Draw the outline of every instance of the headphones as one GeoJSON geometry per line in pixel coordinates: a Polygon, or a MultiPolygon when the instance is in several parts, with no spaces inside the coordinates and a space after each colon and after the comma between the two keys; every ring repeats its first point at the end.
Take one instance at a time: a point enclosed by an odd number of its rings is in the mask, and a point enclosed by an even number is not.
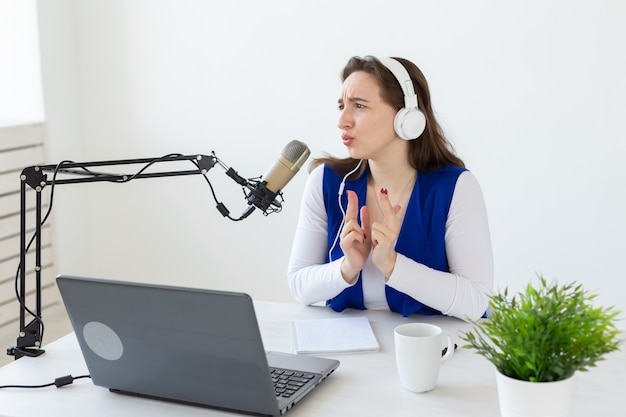
{"type": "Polygon", "coordinates": [[[426,125],[426,119],[424,115],[418,108],[418,98],[414,90],[413,83],[409,74],[405,67],[396,59],[383,57],[377,59],[392,73],[399,83],[403,91],[405,106],[398,111],[394,119],[394,130],[399,137],[405,140],[412,140],[417,138],[424,132],[426,125]]]}

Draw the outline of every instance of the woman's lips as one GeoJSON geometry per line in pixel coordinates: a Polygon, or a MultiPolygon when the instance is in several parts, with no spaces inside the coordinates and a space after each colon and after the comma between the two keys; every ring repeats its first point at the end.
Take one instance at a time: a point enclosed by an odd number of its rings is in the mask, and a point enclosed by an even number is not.
{"type": "Polygon", "coordinates": [[[351,145],[351,144],[354,140],[354,138],[344,133],[341,137],[344,145],[347,146],[351,145]]]}

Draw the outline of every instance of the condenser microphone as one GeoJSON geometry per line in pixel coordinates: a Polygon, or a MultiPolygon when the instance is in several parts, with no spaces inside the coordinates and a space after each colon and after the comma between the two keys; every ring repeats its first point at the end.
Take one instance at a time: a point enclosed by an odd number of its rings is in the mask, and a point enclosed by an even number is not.
{"type": "Polygon", "coordinates": [[[250,207],[247,212],[248,216],[254,209],[254,207],[258,208],[268,215],[268,211],[273,212],[281,210],[281,202],[276,199],[288,182],[292,179],[309,157],[310,151],[306,144],[297,140],[293,140],[287,144],[280,154],[272,167],[262,176],[260,181],[252,186],[250,193],[247,196],[247,200],[250,207]]]}

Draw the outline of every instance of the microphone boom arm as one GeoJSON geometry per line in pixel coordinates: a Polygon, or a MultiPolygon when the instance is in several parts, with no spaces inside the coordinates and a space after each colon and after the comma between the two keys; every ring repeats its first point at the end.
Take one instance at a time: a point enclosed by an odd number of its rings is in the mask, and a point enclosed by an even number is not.
{"type": "MultiPolygon", "coordinates": [[[[189,155],[171,154],[164,157],[83,162],[64,161],[56,165],[37,165],[24,168],[20,176],[21,183],[20,240],[20,259],[15,284],[16,295],[20,305],[19,332],[16,346],[7,347],[7,354],[18,359],[23,356],[37,357],[46,351],[41,348],[43,336],[42,305],[41,283],[42,279],[41,246],[41,228],[47,217],[42,220],[42,205],[41,192],[46,185],[59,185],[101,182],[126,183],[134,179],[140,179],[196,175],[203,175],[213,190],[212,186],[206,175],[217,163],[226,170],[227,175],[243,187],[252,190],[255,183],[240,176],[232,168],[228,168],[214,153],[210,155],[189,155]],[[26,256],[33,242],[35,246],[35,312],[31,311],[26,305],[26,256]],[[35,215],[36,219],[35,231],[30,242],[26,242],[26,215],[29,210],[26,203],[27,186],[36,191],[35,215]],[[197,169],[185,170],[165,170],[157,172],[144,172],[151,166],[158,163],[191,161],[197,169]],[[133,175],[97,172],[90,169],[96,167],[136,165],[137,164],[146,164],[141,170],[133,175]],[[35,317],[30,323],[26,324],[26,312],[35,317]],[[70,178],[56,178],[57,174],[72,175],[70,178]],[[47,178],[46,172],[55,173],[52,180],[47,178]]],[[[222,203],[218,203],[217,209],[224,215],[235,221],[244,219],[254,210],[254,206],[238,219],[230,218],[229,213],[222,203]]],[[[52,207],[52,191],[51,193],[48,215],[52,207]]],[[[213,191],[213,197],[217,200],[213,191]]]]}

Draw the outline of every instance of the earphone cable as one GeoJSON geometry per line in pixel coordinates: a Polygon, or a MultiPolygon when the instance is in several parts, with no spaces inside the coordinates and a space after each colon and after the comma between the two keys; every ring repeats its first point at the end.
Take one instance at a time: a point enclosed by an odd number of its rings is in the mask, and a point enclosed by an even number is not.
{"type": "Polygon", "coordinates": [[[339,239],[340,234],[343,227],[345,223],[346,214],[341,201],[343,194],[347,178],[359,169],[363,162],[363,159],[361,159],[354,169],[347,173],[343,178],[338,191],[338,204],[340,209],[342,213],[342,220],[337,231],[335,238],[328,253],[329,262],[333,261],[332,257],[332,253],[339,239]]]}

